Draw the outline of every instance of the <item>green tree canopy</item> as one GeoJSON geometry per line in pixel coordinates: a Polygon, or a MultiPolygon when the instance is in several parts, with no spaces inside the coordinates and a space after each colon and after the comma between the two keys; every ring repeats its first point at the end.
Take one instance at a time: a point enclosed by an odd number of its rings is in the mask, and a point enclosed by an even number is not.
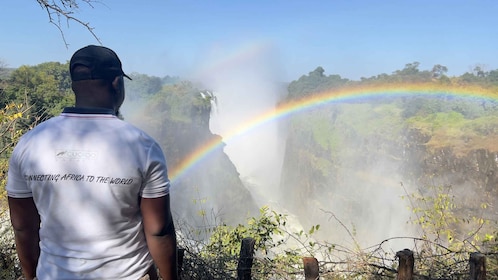
{"type": "Polygon", "coordinates": [[[71,90],[71,81],[69,76],[68,65],[55,62],[48,62],[33,66],[22,66],[11,73],[7,82],[8,84],[4,90],[6,100],[3,102],[10,101],[21,104],[29,104],[31,107],[30,113],[32,122],[41,121],[59,114],[63,107],[70,105],[74,103],[74,96],[71,90]]]}

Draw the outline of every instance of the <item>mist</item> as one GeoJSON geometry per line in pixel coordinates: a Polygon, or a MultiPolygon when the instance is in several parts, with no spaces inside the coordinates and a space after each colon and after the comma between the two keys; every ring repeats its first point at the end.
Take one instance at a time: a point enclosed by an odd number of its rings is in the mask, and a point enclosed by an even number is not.
{"type": "Polygon", "coordinates": [[[286,134],[278,122],[269,122],[248,130],[244,129],[257,117],[275,109],[277,104],[286,94],[285,84],[281,80],[281,72],[273,49],[265,47],[258,47],[252,50],[244,50],[226,57],[223,52],[211,55],[204,64],[204,70],[195,77],[205,86],[213,91],[216,98],[211,114],[209,126],[212,133],[220,135],[226,145],[224,151],[236,166],[239,173],[246,186],[260,206],[268,204],[268,200],[275,199],[277,188],[279,183],[285,147],[286,134]],[[240,134],[236,131],[244,131],[240,134]]]}
{"type": "MultiPolygon", "coordinates": [[[[271,51],[265,49],[249,56],[240,55],[228,63],[225,57],[210,58],[201,74],[195,78],[214,92],[216,100],[211,113],[210,128],[212,132],[221,136],[226,145],[224,151],[236,167],[245,186],[259,206],[268,206],[279,213],[286,214],[293,230],[308,230],[310,226],[320,224],[321,229],[315,236],[326,241],[346,245],[370,246],[392,237],[414,237],[414,230],[408,223],[410,216],[405,200],[400,199],[406,194],[401,184],[402,179],[396,177],[397,165],[388,159],[380,158],[371,165],[349,166],[342,168],[337,180],[330,183],[330,187],[327,192],[304,198],[304,206],[291,202],[286,186],[281,183],[282,169],[285,159],[288,123],[286,119],[274,119],[248,130],[244,130],[248,123],[263,114],[275,109],[279,101],[283,99],[287,93],[286,85],[281,80],[278,62],[271,51]],[[234,133],[243,130],[240,134],[234,133]]],[[[391,242],[392,250],[402,249],[411,245],[402,239],[391,242]]],[[[347,159],[338,159],[339,163],[347,159]]]]}

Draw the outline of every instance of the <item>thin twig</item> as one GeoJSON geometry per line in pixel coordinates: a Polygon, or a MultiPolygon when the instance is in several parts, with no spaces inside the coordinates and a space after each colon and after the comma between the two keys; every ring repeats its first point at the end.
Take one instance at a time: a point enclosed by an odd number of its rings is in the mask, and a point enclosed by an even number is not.
{"type": "MultiPolygon", "coordinates": [[[[59,0],[58,2],[54,0],[36,0],[39,4],[47,13],[50,23],[54,25],[59,31],[66,47],[66,49],[69,45],[62,29],[61,18],[64,19],[65,17],[68,27],[71,20],[81,25],[86,28],[95,39],[101,44],[103,44],[94,31],[94,27],[90,26],[91,23],[85,22],[77,17],[73,16],[75,11],[80,9],[76,0],[59,0]]],[[[97,1],[89,0],[79,0],[89,6],[89,7],[94,8],[93,3],[97,3],[97,1]]]]}

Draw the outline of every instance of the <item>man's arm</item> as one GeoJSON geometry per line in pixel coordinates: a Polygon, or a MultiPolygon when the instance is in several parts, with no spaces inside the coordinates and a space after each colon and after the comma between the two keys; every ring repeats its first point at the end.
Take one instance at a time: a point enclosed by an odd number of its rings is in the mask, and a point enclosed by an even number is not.
{"type": "Polygon", "coordinates": [[[29,280],[33,279],[36,275],[36,269],[40,253],[39,242],[40,217],[36,207],[32,198],[16,198],[8,197],[8,201],[10,212],[11,223],[14,229],[16,248],[18,256],[20,260],[23,273],[25,278],[29,280]]]}
{"type": "Polygon", "coordinates": [[[158,198],[141,198],[141,209],[143,220],[145,234],[149,250],[153,258],[155,263],[159,269],[160,274],[163,280],[174,280],[178,279],[177,264],[177,247],[175,230],[170,207],[170,196],[168,195],[158,198]]]}

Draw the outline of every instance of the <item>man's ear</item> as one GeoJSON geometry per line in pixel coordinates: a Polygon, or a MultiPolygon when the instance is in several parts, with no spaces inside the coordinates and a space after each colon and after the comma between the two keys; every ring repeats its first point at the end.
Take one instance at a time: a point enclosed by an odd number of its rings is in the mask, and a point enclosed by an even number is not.
{"type": "Polygon", "coordinates": [[[116,76],[112,82],[112,86],[116,94],[123,94],[124,88],[124,81],[123,76],[116,76]]]}

